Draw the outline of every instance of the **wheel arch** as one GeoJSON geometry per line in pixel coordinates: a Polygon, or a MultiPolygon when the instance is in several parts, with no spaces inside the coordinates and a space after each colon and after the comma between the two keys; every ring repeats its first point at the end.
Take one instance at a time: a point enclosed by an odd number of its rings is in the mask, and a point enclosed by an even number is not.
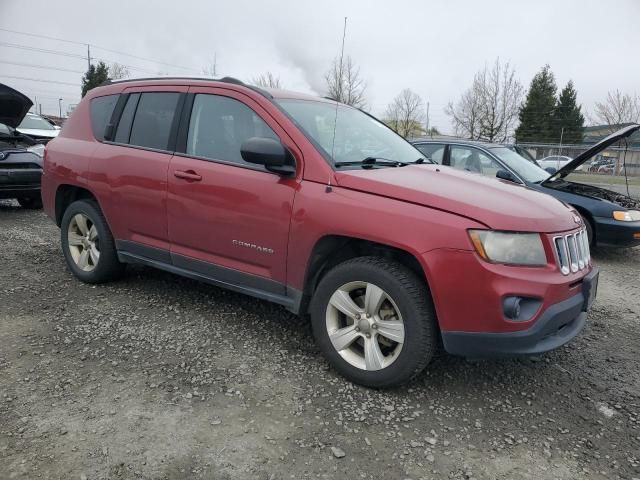
{"type": "Polygon", "coordinates": [[[311,251],[305,273],[302,299],[299,313],[306,313],[312,296],[324,274],[337,265],[352,258],[370,255],[393,259],[407,267],[422,279],[429,289],[429,283],[427,275],[416,255],[407,250],[398,247],[361,238],[341,235],[326,235],[317,240],[311,251]]]}
{"type": "Polygon", "coordinates": [[[64,213],[69,206],[77,200],[86,199],[94,200],[98,204],[97,198],[91,191],[86,188],[68,184],[62,184],[57,187],[55,198],[55,222],[60,227],[64,213]]]}

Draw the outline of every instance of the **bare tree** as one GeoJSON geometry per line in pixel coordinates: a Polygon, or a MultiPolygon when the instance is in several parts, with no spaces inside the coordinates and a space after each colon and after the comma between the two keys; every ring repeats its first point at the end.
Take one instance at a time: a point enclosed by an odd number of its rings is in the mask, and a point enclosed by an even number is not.
{"type": "Polygon", "coordinates": [[[327,96],[340,102],[359,108],[366,108],[366,103],[365,93],[366,89],[366,83],[361,77],[360,72],[360,68],[355,65],[349,55],[340,63],[340,57],[335,58],[331,67],[325,76],[327,87],[327,96]]]}
{"type": "Polygon", "coordinates": [[[206,65],[203,66],[201,70],[203,75],[207,77],[213,78],[217,78],[218,74],[217,65],[217,54],[214,53],[214,55],[210,63],[206,65]]]}
{"type": "Polygon", "coordinates": [[[127,66],[114,62],[109,68],[109,78],[115,80],[122,79],[130,77],[130,72],[127,66]]]}
{"type": "Polygon", "coordinates": [[[279,77],[269,72],[266,73],[253,78],[252,83],[256,86],[269,88],[282,89],[283,87],[282,83],[279,77]]]}
{"type": "Polygon", "coordinates": [[[518,119],[518,115],[524,94],[524,89],[520,83],[515,77],[515,72],[508,62],[503,65],[497,58],[492,68],[487,67],[476,73],[472,85],[455,105],[450,101],[445,111],[452,119],[453,124],[456,134],[475,139],[483,138],[490,141],[505,142],[513,135],[518,119]]]}
{"type": "Polygon", "coordinates": [[[398,133],[404,137],[408,137],[421,134],[424,130],[422,123],[424,119],[424,105],[421,96],[407,88],[401,91],[387,107],[384,117],[386,123],[398,133]]]}
{"type": "MultiPolygon", "coordinates": [[[[595,114],[594,123],[604,124],[612,126],[618,125],[624,123],[636,123],[640,122],[640,96],[623,93],[616,89],[615,91],[608,91],[607,98],[604,102],[595,102],[595,114]]],[[[616,127],[612,127],[612,131],[616,129],[616,127]]]]}
{"type": "Polygon", "coordinates": [[[462,96],[455,106],[451,101],[445,109],[445,113],[452,118],[453,127],[456,135],[467,138],[474,139],[480,138],[480,96],[475,89],[475,81],[474,86],[463,93],[462,96]]]}

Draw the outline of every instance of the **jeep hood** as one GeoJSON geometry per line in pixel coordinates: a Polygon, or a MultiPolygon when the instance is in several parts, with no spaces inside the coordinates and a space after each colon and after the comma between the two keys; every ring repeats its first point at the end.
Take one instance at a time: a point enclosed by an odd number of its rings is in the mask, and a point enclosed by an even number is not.
{"type": "Polygon", "coordinates": [[[635,124],[629,125],[613,133],[591,147],[561,168],[541,184],[545,184],[559,178],[564,178],[569,174],[585,163],[585,162],[604,150],[611,145],[631,135],[635,132],[640,129],[640,125],[635,124]]]}
{"type": "Polygon", "coordinates": [[[15,129],[21,122],[33,104],[31,100],[23,94],[3,84],[0,84],[0,122],[15,129]]]}
{"type": "Polygon", "coordinates": [[[439,165],[411,165],[409,166],[336,172],[336,182],[342,187],[409,202],[449,212],[472,219],[496,230],[522,231],[548,233],[570,230],[577,226],[569,208],[551,196],[528,188],[504,181],[439,165]]]}

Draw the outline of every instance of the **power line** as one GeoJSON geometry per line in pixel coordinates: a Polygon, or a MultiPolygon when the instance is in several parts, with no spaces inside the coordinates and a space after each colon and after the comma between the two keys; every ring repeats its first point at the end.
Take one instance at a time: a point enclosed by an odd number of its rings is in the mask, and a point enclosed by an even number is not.
{"type": "Polygon", "coordinates": [[[78,83],[63,82],[51,80],[46,80],[31,78],[27,77],[15,76],[0,74],[0,77],[7,78],[22,80],[32,81],[46,83],[50,83],[64,85],[68,85],[76,87],[80,87],[80,84],[78,83]]]}
{"type": "Polygon", "coordinates": [[[25,63],[17,62],[13,62],[2,60],[0,60],[0,63],[12,65],[28,67],[33,68],[46,69],[72,73],[84,74],[85,72],[55,67],[40,65],[25,63]]]}
{"type": "Polygon", "coordinates": [[[18,31],[4,28],[0,28],[1,31],[33,37],[45,39],[65,42],[78,45],[86,46],[88,45],[95,48],[109,52],[130,57],[136,59],[155,63],[161,65],[168,66],[194,72],[197,70],[191,68],[147,58],[116,50],[111,49],[90,43],[71,40],[31,33],[18,31]]]}
{"type": "Polygon", "coordinates": [[[87,58],[81,55],[64,52],[57,50],[45,49],[38,47],[34,47],[23,45],[0,41],[0,46],[4,46],[12,48],[20,49],[39,52],[44,53],[54,54],[74,58],[78,58],[84,60],[87,58]]]}
{"type": "Polygon", "coordinates": [[[18,31],[13,30],[5,28],[0,28],[0,31],[3,31],[11,33],[24,35],[39,38],[45,39],[65,42],[80,45],[88,45],[85,43],[79,42],[66,39],[30,33],[18,31]]]}
{"type": "Polygon", "coordinates": [[[168,66],[189,71],[192,72],[196,72],[196,70],[192,68],[182,66],[150,59],[143,57],[138,56],[115,50],[105,48],[100,46],[92,45],[95,48],[109,52],[130,57],[136,59],[151,62],[160,65],[168,66]]]}
{"type": "MultiPolygon", "coordinates": [[[[12,48],[20,49],[64,56],[72,58],[77,58],[84,61],[88,57],[80,55],[64,52],[57,50],[45,49],[38,47],[33,47],[25,45],[3,42],[0,41],[0,46],[4,46],[12,48]]],[[[123,66],[129,68],[127,69],[135,70],[150,74],[154,74],[157,73],[151,70],[139,67],[133,65],[121,64],[123,66]]],[[[101,57],[92,57],[92,58],[108,63],[118,63],[116,61],[101,57]]]]}

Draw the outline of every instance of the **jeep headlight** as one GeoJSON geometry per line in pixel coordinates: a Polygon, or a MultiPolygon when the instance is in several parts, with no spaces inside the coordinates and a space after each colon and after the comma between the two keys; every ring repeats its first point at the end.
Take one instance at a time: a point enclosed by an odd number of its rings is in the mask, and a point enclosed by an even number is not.
{"type": "Polygon", "coordinates": [[[613,211],[613,217],[615,220],[627,222],[636,221],[640,221],[640,211],[634,210],[630,210],[626,211],[613,211]]]}
{"type": "Polygon", "coordinates": [[[540,235],[537,233],[525,233],[507,232],[487,230],[469,230],[469,235],[477,253],[485,260],[489,262],[513,265],[542,266],[547,264],[546,256],[540,235]]]}
{"type": "Polygon", "coordinates": [[[37,144],[27,148],[27,152],[28,151],[37,155],[41,158],[42,158],[44,154],[45,146],[42,144],[37,144]]]}

